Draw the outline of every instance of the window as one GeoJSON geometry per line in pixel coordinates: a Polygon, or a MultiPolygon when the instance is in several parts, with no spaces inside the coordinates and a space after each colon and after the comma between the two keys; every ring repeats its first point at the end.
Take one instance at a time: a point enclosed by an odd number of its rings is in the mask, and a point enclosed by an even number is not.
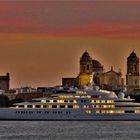
{"type": "Polygon", "coordinates": [[[84,105],[83,108],[89,108],[89,106],[88,105],[84,105]]]}
{"type": "Polygon", "coordinates": [[[39,105],[34,106],[37,108],[38,108],[42,107],[39,105]]]}
{"type": "Polygon", "coordinates": [[[87,65],[87,70],[89,70],[89,65],[87,65]]]}
{"type": "Polygon", "coordinates": [[[128,111],[125,111],[125,113],[135,113],[135,111],[130,111],[132,110],[128,111]]]}
{"type": "Polygon", "coordinates": [[[31,108],[32,108],[32,105],[29,105],[26,107],[31,108]]]}
{"type": "Polygon", "coordinates": [[[48,105],[43,105],[43,108],[46,108],[47,106],[48,105]]]}
{"type": "Polygon", "coordinates": [[[90,100],[90,103],[94,103],[94,100],[90,100]]]}
{"type": "Polygon", "coordinates": [[[65,108],[65,105],[60,105],[60,108],[65,108]]]}
{"type": "Polygon", "coordinates": [[[66,114],[70,114],[72,112],[68,111],[67,110],[66,114]]]}
{"type": "Polygon", "coordinates": [[[49,114],[49,111],[46,111],[43,113],[48,114],[49,114]]]}
{"type": "Polygon", "coordinates": [[[83,68],[84,72],[86,69],[85,65],[83,68]]]}
{"type": "Polygon", "coordinates": [[[52,108],[57,108],[57,105],[52,105],[52,108]]]}
{"type": "Polygon", "coordinates": [[[65,103],[68,103],[68,100],[64,100],[65,103]]]}
{"type": "Polygon", "coordinates": [[[94,102],[99,103],[100,103],[100,100],[97,100],[94,102]]]}
{"type": "Polygon", "coordinates": [[[68,108],[73,108],[73,105],[68,105],[68,108]]]}
{"type": "Polygon", "coordinates": [[[23,105],[19,105],[19,107],[23,108],[25,106],[23,105]]]}
{"type": "Polygon", "coordinates": [[[70,100],[70,103],[73,103],[73,100],[70,100]]]}
{"type": "Polygon", "coordinates": [[[58,111],[58,114],[62,114],[62,111],[58,111]]]}
{"type": "Polygon", "coordinates": [[[35,113],[40,114],[41,114],[41,111],[38,111],[35,113]]]}
{"type": "Polygon", "coordinates": [[[54,111],[51,113],[56,114],[57,114],[57,111],[54,111]]]}
{"type": "Polygon", "coordinates": [[[52,101],[55,103],[58,101],[56,100],[52,101]]]}
{"type": "Polygon", "coordinates": [[[86,103],[86,100],[81,100],[81,103],[86,103]]]}
{"type": "Polygon", "coordinates": [[[100,105],[95,105],[95,108],[100,108],[100,105]]]}
{"type": "Polygon", "coordinates": [[[86,110],[87,115],[88,114],[91,114],[91,110],[86,110]]]}

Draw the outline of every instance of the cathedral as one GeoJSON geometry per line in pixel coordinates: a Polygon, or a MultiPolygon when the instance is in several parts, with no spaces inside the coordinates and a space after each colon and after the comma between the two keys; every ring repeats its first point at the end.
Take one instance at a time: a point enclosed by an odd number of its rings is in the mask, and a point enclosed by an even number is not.
{"type": "Polygon", "coordinates": [[[127,59],[127,68],[126,81],[127,91],[130,92],[131,92],[135,89],[139,89],[140,87],[140,80],[139,65],[139,59],[136,54],[135,52],[132,52],[128,58],[127,59]]]}
{"type": "MultiPolygon", "coordinates": [[[[106,86],[115,88],[122,87],[126,84],[124,84],[124,78],[123,80],[121,71],[115,71],[112,66],[110,70],[105,72],[104,69],[103,65],[98,61],[92,58],[86,50],[82,55],[80,59],[80,71],[77,77],[71,78],[62,78],[62,85],[70,87],[71,86],[78,87],[91,84],[97,85],[101,87],[106,87],[106,86]]],[[[133,51],[127,59],[127,66],[126,83],[127,91],[131,91],[130,92],[136,89],[140,88],[140,83],[139,64],[139,59],[135,53],[133,51]]]]}

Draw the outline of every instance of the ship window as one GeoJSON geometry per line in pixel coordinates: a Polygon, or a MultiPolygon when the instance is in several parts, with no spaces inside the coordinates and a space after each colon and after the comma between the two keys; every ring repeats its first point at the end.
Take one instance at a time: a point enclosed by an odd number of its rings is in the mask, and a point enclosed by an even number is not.
{"type": "Polygon", "coordinates": [[[135,110],[135,113],[140,113],[140,110],[135,110]]]}
{"type": "Polygon", "coordinates": [[[86,100],[81,100],[81,103],[86,103],[86,100]]]}
{"type": "Polygon", "coordinates": [[[37,108],[38,108],[42,107],[39,105],[34,106],[37,108]]]}
{"type": "Polygon", "coordinates": [[[102,105],[101,108],[114,108],[116,106],[112,105],[102,105]]]}
{"type": "Polygon", "coordinates": [[[68,103],[68,100],[64,100],[65,103],[68,103]]]}
{"type": "Polygon", "coordinates": [[[96,95],[92,95],[91,98],[99,98],[101,96],[96,95]]]}
{"type": "Polygon", "coordinates": [[[55,103],[58,101],[56,100],[52,101],[55,103]]]}
{"type": "Polygon", "coordinates": [[[100,108],[100,106],[98,105],[95,106],[96,108],[100,108]]]}
{"type": "Polygon", "coordinates": [[[113,103],[113,100],[108,100],[105,102],[109,103],[113,103]]]}
{"type": "Polygon", "coordinates": [[[73,103],[73,100],[70,100],[70,103],[73,103]]]}
{"type": "Polygon", "coordinates": [[[46,103],[46,100],[41,100],[42,103],[46,103]]]}
{"type": "Polygon", "coordinates": [[[94,100],[90,100],[90,103],[94,103],[94,100]]]}
{"type": "Polygon", "coordinates": [[[43,113],[48,114],[49,114],[49,111],[46,111],[43,113]]]}
{"type": "Polygon", "coordinates": [[[57,100],[58,103],[64,103],[64,100],[57,100]]]}
{"type": "Polygon", "coordinates": [[[70,114],[72,112],[68,111],[67,110],[66,114],[70,114]]]}
{"type": "Polygon", "coordinates": [[[76,109],[80,107],[78,105],[74,105],[73,109],[74,107],[76,109]]]}
{"type": "Polygon", "coordinates": [[[62,114],[62,111],[58,111],[58,114],[62,114]]]}
{"type": "Polygon", "coordinates": [[[89,108],[89,106],[88,105],[84,105],[83,108],[89,108]]]}
{"type": "Polygon", "coordinates": [[[124,110],[102,110],[101,113],[103,114],[107,114],[120,113],[124,113],[124,110]]]}
{"type": "Polygon", "coordinates": [[[46,102],[50,102],[50,100],[46,100],[46,102]]]}
{"type": "Polygon", "coordinates": [[[29,105],[26,107],[31,108],[32,108],[32,105],[29,105]]]}
{"type": "Polygon", "coordinates": [[[57,108],[57,105],[52,105],[52,108],[57,108]]]}
{"type": "Polygon", "coordinates": [[[24,107],[24,105],[19,105],[19,107],[24,107]]]}
{"type": "Polygon", "coordinates": [[[100,110],[96,110],[97,115],[98,114],[102,112],[100,110]]]}
{"type": "Polygon", "coordinates": [[[73,105],[68,105],[68,108],[73,108],[73,105]]]}
{"type": "Polygon", "coordinates": [[[100,100],[97,100],[94,102],[99,103],[100,103],[100,100]]]}
{"type": "Polygon", "coordinates": [[[101,100],[101,103],[105,103],[105,100],[101,100]]]}
{"type": "Polygon", "coordinates": [[[86,110],[87,115],[88,114],[91,114],[91,110],[86,110]]]}
{"type": "Polygon", "coordinates": [[[57,114],[57,111],[54,111],[51,113],[56,114],[57,114]]]}
{"type": "Polygon", "coordinates": [[[48,105],[43,105],[43,108],[46,108],[47,106],[48,105]]]}
{"type": "Polygon", "coordinates": [[[60,105],[60,108],[65,108],[65,105],[60,105]]]}
{"type": "Polygon", "coordinates": [[[40,114],[41,114],[41,111],[38,111],[35,113],[40,114]]]}
{"type": "Polygon", "coordinates": [[[125,111],[125,113],[135,113],[135,111],[130,111],[132,110],[128,111],[125,111]]]}

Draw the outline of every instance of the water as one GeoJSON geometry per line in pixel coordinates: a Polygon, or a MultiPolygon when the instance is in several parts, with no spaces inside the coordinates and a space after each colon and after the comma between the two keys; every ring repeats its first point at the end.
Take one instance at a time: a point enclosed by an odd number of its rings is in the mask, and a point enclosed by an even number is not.
{"type": "Polygon", "coordinates": [[[139,130],[140,132],[140,122],[132,121],[134,122],[116,122],[90,121],[83,122],[85,121],[75,122],[61,122],[57,121],[55,122],[49,121],[47,122],[43,121],[39,122],[31,121],[0,121],[0,140],[138,140],[140,139],[140,135],[139,130]]]}

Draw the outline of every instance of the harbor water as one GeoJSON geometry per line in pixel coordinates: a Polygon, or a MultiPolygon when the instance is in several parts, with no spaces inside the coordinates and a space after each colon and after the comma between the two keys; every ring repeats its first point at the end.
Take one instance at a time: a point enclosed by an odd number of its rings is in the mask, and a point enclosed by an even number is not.
{"type": "Polygon", "coordinates": [[[64,121],[36,121],[0,121],[0,140],[139,140],[140,138],[140,122],[136,121],[117,121],[115,122],[109,121],[103,122],[105,121],[72,121],[74,122],[68,121],[70,122],[64,121]]]}

